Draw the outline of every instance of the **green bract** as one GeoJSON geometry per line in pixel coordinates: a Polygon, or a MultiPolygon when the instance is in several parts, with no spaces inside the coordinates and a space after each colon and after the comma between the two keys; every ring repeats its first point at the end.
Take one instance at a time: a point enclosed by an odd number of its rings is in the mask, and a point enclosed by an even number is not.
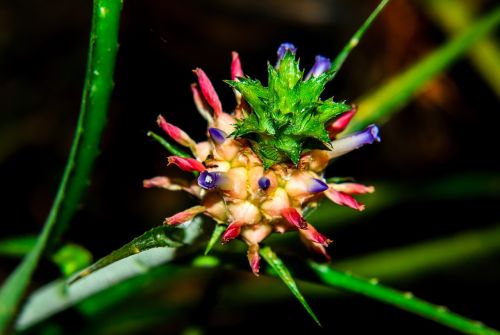
{"type": "Polygon", "coordinates": [[[299,67],[299,62],[291,51],[287,51],[284,56],[275,68],[268,63],[268,87],[263,86],[260,81],[247,78],[240,78],[236,81],[225,81],[241,93],[251,110],[245,110],[246,116],[236,124],[236,130],[232,135],[250,140],[253,149],[263,161],[265,169],[277,163],[291,161],[296,165],[303,151],[314,148],[323,149],[331,147],[328,133],[325,128],[325,124],[337,116],[351,109],[351,106],[335,101],[331,98],[326,100],[320,98],[327,82],[333,79],[334,71],[328,71],[304,80],[304,72],[299,67]]]}

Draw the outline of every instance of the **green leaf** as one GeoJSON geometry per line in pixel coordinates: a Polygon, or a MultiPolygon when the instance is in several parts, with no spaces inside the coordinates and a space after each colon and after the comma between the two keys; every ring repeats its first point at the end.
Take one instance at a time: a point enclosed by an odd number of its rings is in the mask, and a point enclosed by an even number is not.
{"type": "Polygon", "coordinates": [[[302,295],[294,279],[291,274],[287,268],[278,256],[272,251],[270,247],[264,247],[260,249],[260,254],[272,268],[299,301],[316,323],[321,327],[321,324],[315,314],[310,307],[305,299],[302,295]]]}
{"type": "Polygon", "coordinates": [[[175,155],[182,157],[189,158],[193,156],[186,152],[176,145],[169,142],[159,135],[151,131],[147,132],[147,136],[151,137],[164,147],[166,150],[175,155]]]}
{"type": "Polygon", "coordinates": [[[86,249],[76,244],[69,243],[60,248],[52,257],[53,262],[58,265],[61,271],[66,278],[78,271],[91,264],[92,260],[92,254],[86,249]]]}
{"type": "Polygon", "coordinates": [[[278,95],[283,95],[290,91],[299,81],[303,77],[303,72],[299,68],[299,62],[295,60],[295,55],[288,50],[279,64],[277,71],[278,76],[279,80],[278,79],[279,86],[274,88],[277,90],[278,95]]]}
{"type": "Polygon", "coordinates": [[[474,43],[491,31],[500,24],[500,6],[496,8],[471,25],[459,35],[418,62],[401,74],[391,79],[376,90],[360,98],[358,112],[345,131],[344,134],[363,129],[366,126],[374,122],[383,123],[395,112],[405,105],[418,90],[427,82],[449,66],[474,45],[474,43]]]}
{"type": "Polygon", "coordinates": [[[285,135],[281,135],[272,141],[274,147],[283,152],[289,157],[293,164],[297,165],[299,161],[301,152],[301,145],[297,139],[291,136],[285,135]]]}
{"type": "Polygon", "coordinates": [[[158,227],[146,233],[95,263],[90,267],[74,277],[67,280],[57,280],[34,292],[29,298],[24,307],[16,325],[16,330],[23,330],[61,311],[86,298],[111,287],[127,279],[139,276],[162,264],[169,262],[181,255],[190,252],[189,248],[168,247],[168,245],[177,245],[181,244],[188,247],[197,245],[203,239],[204,233],[203,220],[197,217],[191,221],[176,227],[158,227]]]}
{"type": "Polygon", "coordinates": [[[366,279],[355,276],[349,273],[345,273],[338,271],[327,265],[310,262],[309,265],[322,282],[330,286],[366,296],[372,299],[378,300],[435,321],[449,327],[467,334],[485,334],[498,335],[500,332],[488,327],[477,321],[471,320],[450,311],[445,307],[432,304],[421,299],[416,298],[410,293],[401,292],[379,284],[377,279],[366,279]]]}
{"type": "Polygon", "coordinates": [[[352,107],[343,103],[334,102],[333,99],[328,99],[318,106],[317,109],[320,115],[319,120],[324,123],[345,112],[349,111],[352,107]]]}
{"type": "MultiPolygon", "coordinates": [[[[424,9],[434,21],[438,25],[451,36],[465,29],[474,22],[475,6],[473,2],[464,1],[446,0],[435,1],[433,0],[422,0],[419,1],[424,9]]],[[[468,55],[471,62],[477,71],[489,85],[500,99],[500,61],[500,45],[496,39],[492,36],[485,36],[476,43],[473,48],[468,49],[468,55]]]]}
{"type": "Polygon", "coordinates": [[[225,82],[240,92],[245,100],[252,108],[255,112],[260,113],[265,109],[265,105],[268,101],[269,97],[268,89],[261,84],[259,80],[255,80],[248,78],[240,78],[239,81],[226,80],[225,82]]]}
{"type": "Polygon", "coordinates": [[[110,254],[100,259],[95,263],[70,279],[69,284],[71,284],[92,273],[118,261],[138,253],[154,248],[163,247],[178,248],[182,246],[184,230],[171,226],[165,225],[153,228],[142,235],[134,239],[120,248],[114,251],[110,254]]]}
{"type": "Polygon", "coordinates": [[[388,4],[389,0],[382,0],[379,4],[362,25],[351,38],[334,60],[332,63],[331,69],[327,72],[331,75],[330,80],[333,79],[334,75],[339,71],[347,57],[348,57],[351,51],[356,47],[366,31],[370,26],[386,5],[388,4]]]}
{"type": "MultiPolygon", "coordinates": [[[[92,260],[92,254],[87,249],[75,244],[69,243],[64,245],[56,252],[51,256],[51,260],[58,266],[64,276],[68,276],[90,264],[92,260]]],[[[0,256],[17,257],[23,257],[31,251],[37,242],[37,236],[23,236],[21,237],[16,237],[7,239],[0,241],[0,256]]]]}
{"type": "Polygon", "coordinates": [[[210,239],[207,244],[204,254],[206,257],[213,247],[220,239],[224,231],[226,230],[227,226],[220,224],[216,224],[213,231],[210,239]]]}
{"type": "Polygon", "coordinates": [[[37,236],[22,236],[18,237],[13,237],[5,239],[0,242],[0,255],[10,257],[20,257],[24,256],[30,252],[35,245],[37,240],[37,236]]]}
{"type": "Polygon", "coordinates": [[[3,284],[0,291],[0,333],[5,333],[13,322],[22,299],[41,257],[53,241],[57,240],[67,226],[73,214],[80,205],[82,196],[88,185],[93,164],[99,152],[99,144],[106,120],[109,101],[113,87],[113,74],[118,44],[118,32],[122,1],[118,0],[95,0],[94,2],[88,61],[79,117],[70,153],[58,191],[52,207],[35,246],[3,284]]]}

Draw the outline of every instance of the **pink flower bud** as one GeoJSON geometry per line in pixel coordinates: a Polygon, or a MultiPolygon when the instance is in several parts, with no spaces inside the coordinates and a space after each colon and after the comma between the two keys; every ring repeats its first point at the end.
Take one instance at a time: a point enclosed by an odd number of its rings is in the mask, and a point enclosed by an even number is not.
{"type": "Polygon", "coordinates": [[[329,184],[330,187],[339,192],[350,194],[360,194],[373,193],[375,190],[373,186],[366,186],[361,184],[353,183],[342,183],[338,184],[329,184]]]}
{"type": "Polygon", "coordinates": [[[157,122],[164,132],[168,134],[173,140],[180,144],[184,146],[189,147],[195,149],[196,144],[189,136],[189,135],[179,128],[167,122],[166,121],[163,116],[159,115],[157,119],[157,122]]]}
{"type": "Polygon", "coordinates": [[[209,107],[204,99],[201,95],[199,90],[197,86],[198,85],[194,83],[192,84],[191,85],[191,90],[193,95],[193,99],[195,103],[197,109],[201,116],[206,119],[209,124],[213,124],[213,120],[209,107]]]}
{"type": "Polygon", "coordinates": [[[214,111],[214,115],[217,117],[223,112],[221,103],[219,98],[211,82],[203,70],[197,67],[193,72],[197,75],[202,94],[208,103],[214,111]]]}
{"type": "Polygon", "coordinates": [[[238,78],[244,76],[240,60],[239,55],[237,52],[233,51],[232,54],[231,73],[231,79],[234,80],[238,81],[238,78]]]}
{"type": "Polygon", "coordinates": [[[204,206],[195,206],[193,207],[188,209],[182,212],[180,212],[172,216],[165,219],[164,224],[169,225],[175,225],[183,223],[188,221],[192,219],[197,215],[202,213],[206,210],[204,206]]]}
{"type": "Polygon", "coordinates": [[[227,243],[240,235],[241,229],[242,224],[238,222],[231,222],[233,223],[229,224],[222,236],[222,243],[227,243]]]}
{"type": "Polygon", "coordinates": [[[195,159],[191,158],[185,158],[177,156],[169,156],[168,159],[168,165],[172,164],[176,165],[183,170],[189,172],[197,171],[200,172],[206,170],[205,166],[200,162],[195,159]]]}
{"type": "Polygon", "coordinates": [[[359,203],[351,196],[345,193],[341,192],[338,191],[331,187],[326,191],[324,193],[331,201],[340,205],[350,207],[359,211],[363,211],[366,207],[364,205],[359,203]]]}
{"type": "Polygon", "coordinates": [[[327,126],[326,130],[329,133],[330,139],[333,139],[346,128],[357,111],[357,106],[353,105],[351,110],[344,113],[327,126]]]}
{"type": "Polygon", "coordinates": [[[259,249],[259,245],[257,244],[253,244],[249,246],[247,253],[247,257],[251,268],[254,275],[259,276],[260,262],[259,249]]]}
{"type": "Polygon", "coordinates": [[[296,209],[292,207],[290,207],[282,209],[281,213],[285,219],[287,221],[291,224],[299,229],[307,229],[307,222],[302,216],[296,209]]]}
{"type": "Polygon", "coordinates": [[[308,240],[319,244],[325,247],[326,247],[333,241],[331,240],[320,233],[311,225],[307,223],[307,229],[303,229],[299,230],[299,232],[304,238],[308,240]]]}

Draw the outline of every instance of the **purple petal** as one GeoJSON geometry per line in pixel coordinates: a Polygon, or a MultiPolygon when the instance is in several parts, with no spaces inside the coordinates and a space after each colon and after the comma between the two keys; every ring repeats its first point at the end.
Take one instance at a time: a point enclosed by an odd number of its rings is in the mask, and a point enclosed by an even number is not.
{"type": "Polygon", "coordinates": [[[329,157],[330,159],[338,157],[367,144],[371,144],[376,141],[376,142],[380,142],[381,140],[379,136],[379,130],[378,126],[374,125],[369,125],[365,130],[352,134],[348,136],[335,141],[331,142],[332,147],[332,151],[329,152],[329,157]]]}
{"type": "Polygon", "coordinates": [[[329,58],[324,57],[318,54],[315,58],[315,63],[305,78],[305,80],[308,80],[311,76],[313,77],[317,77],[323,73],[331,69],[331,62],[329,58]]]}
{"type": "Polygon", "coordinates": [[[277,53],[278,57],[276,66],[278,66],[280,62],[284,57],[287,51],[290,51],[294,56],[297,50],[297,49],[293,44],[289,43],[282,43],[279,47],[277,53]]]}
{"type": "Polygon", "coordinates": [[[322,180],[315,178],[311,178],[308,184],[308,191],[312,193],[319,193],[324,191],[328,189],[328,185],[324,182],[322,180]]]}
{"type": "Polygon", "coordinates": [[[199,185],[200,186],[205,189],[212,189],[216,188],[220,179],[220,175],[218,173],[214,172],[209,172],[208,170],[204,170],[206,171],[201,172],[197,180],[199,185]]]}
{"type": "Polygon", "coordinates": [[[227,134],[223,131],[217,128],[209,128],[208,131],[213,141],[218,144],[222,144],[226,140],[227,134]]]}
{"type": "Polygon", "coordinates": [[[258,180],[258,184],[261,189],[263,190],[267,190],[270,186],[270,179],[264,176],[258,180]]]}

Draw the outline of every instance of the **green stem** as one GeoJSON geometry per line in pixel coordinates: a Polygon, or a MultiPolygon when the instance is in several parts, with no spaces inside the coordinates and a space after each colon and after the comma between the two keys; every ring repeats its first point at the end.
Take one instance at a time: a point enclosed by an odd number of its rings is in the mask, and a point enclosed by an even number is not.
{"type": "Polygon", "coordinates": [[[18,308],[38,263],[41,257],[51,244],[55,240],[60,236],[80,203],[84,191],[89,183],[89,178],[93,164],[99,152],[99,143],[106,121],[106,116],[113,85],[112,79],[118,45],[119,20],[122,6],[121,0],[94,0],[88,61],[79,117],[73,142],[67,163],[55,200],[35,246],[8,278],[0,290],[0,334],[6,333],[17,313],[18,308]]]}
{"type": "Polygon", "coordinates": [[[491,31],[500,24],[500,7],[498,7],[488,14],[484,16],[455,38],[426,57],[401,74],[389,81],[373,92],[359,99],[359,106],[357,114],[343,134],[345,134],[362,129],[367,125],[375,122],[382,123],[388,119],[390,115],[406,104],[410,99],[424,84],[446,68],[461,56],[479,39],[491,31]]]}
{"type": "Polygon", "coordinates": [[[380,285],[376,279],[368,280],[357,277],[350,274],[337,271],[327,265],[310,262],[310,266],[318,276],[322,282],[336,288],[339,288],[390,304],[432,320],[467,334],[492,334],[499,335],[499,332],[484,325],[480,322],[471,320],[449,311],[446,307],[434,305],[423,300],[416,298],[409,292],[405,293],[380,285]]]}
{"type": "Polygon", "coordinates": [[[358,44],[363,35],[386,5],[388,4],[389,0],[382,0],[376,8],[365,21],[362,25],[351,38],[334,60],[331,67],[330,71],[335,75],[339,71],[347,57],[348,57],[350,53],[358,44]]]}
{"type": "MultiPolygon", "coordinates": [[[[474,19],[474,6],[469,1],[442,0],[438,1],[430,0],[420,0],[421,3],[426,11],[442,29],[452,36],[471,24],[474,19]]],[[[481,75],[500,99],[500,61],[500,46],[492,37],[486,37],[478,41],[473,48],[468,51],[469,58],[475,68],[481,75]]]]}

